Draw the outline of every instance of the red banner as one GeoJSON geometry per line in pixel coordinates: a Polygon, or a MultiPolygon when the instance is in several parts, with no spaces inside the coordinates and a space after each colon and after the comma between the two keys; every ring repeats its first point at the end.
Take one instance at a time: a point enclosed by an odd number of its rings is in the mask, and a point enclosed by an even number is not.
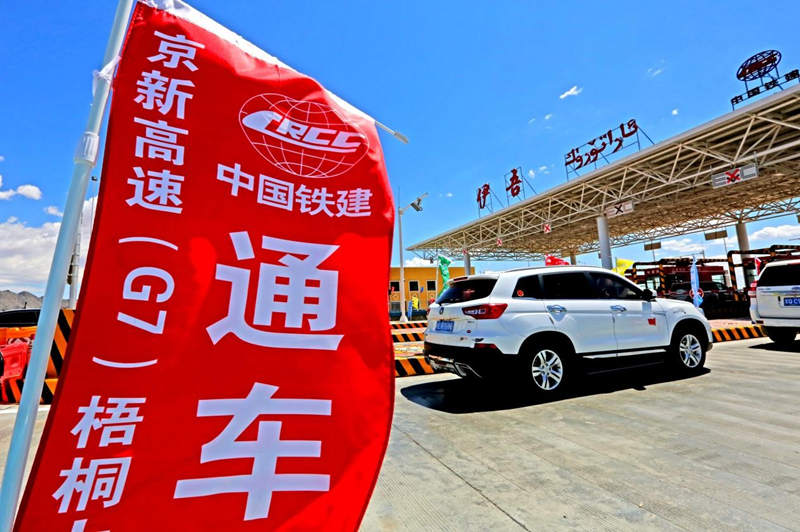
{"type": "Polygon", "coordinates": [[[17,521],[17,530],[177,530],[356,529],[366,507],[387,445],[393,405],[393,353],[386,315],[393,206],[375,122],[324,90],[315,80],[296,72],[184,4],[177,1],[168,13],[139,3],[135,8],[115,81],[97,216],[78,312],[56,398],[47,422],[17,521]]]}
{"type": "Polygon", "coordinates": [[[547,266],[570,265],[570,262],[555,256],[549,254],[545,256],[545,265],[547,266]]]}

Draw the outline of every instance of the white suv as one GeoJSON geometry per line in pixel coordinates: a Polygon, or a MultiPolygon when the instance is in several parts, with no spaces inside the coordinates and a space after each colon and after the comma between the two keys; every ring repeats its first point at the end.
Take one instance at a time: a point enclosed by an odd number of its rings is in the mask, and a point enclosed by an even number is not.
{"type": "Polygon", "coordinates": [[[589,372],[661,362],[664,355],[670,364],[683,371],[696,371],[704,366],[706,350],[711,348],[713,339],[710,326],[703,314],[690,303],[665,299],[655,299],[649,290],[643,290],[623,277],[602,268],[566,266],[512,270],[501,273],[456,278],[431,307],[425,337],[425,356],[432,366],[470,378],[490,377],[499,373],[521,376],[533,390],[550,393],[562,390],[578,371],[589,372]]]}
{"type": "Polygon", "coordinates": [[[752,283],[749,291],[750,299],[750,312],[751,318],[754,323],[763,325],[768,337],[775,343],[784,345],[793,342],[800,327],[800,260],[789,260],[768,263],[761,272],[757,280],[752,283]]]}

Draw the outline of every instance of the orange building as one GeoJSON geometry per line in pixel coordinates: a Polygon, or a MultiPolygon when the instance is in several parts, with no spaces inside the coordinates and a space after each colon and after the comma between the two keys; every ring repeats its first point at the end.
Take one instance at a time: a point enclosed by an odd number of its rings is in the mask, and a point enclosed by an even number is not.
{"type": "MultiPolygon", "coordinates": [[[[419,310],[427,310],[430,301],[436,298],[443,288],[443,282],[437,265],[430,266],[408,266],[404,268],[406,304],[411,301],[414,295],[419,299],[419,310]]],[[[390,312],[399,314],[401,305],[400,286],[400,267],[392,266],[390,272],[390,284],[389,288],[390,312]]],[[[465,270],[464,266],[450,266],[450,279],[464,275],[465,270]]],[[[472,274],[476,273],[474,267],[471,267],[472,274]]]]}

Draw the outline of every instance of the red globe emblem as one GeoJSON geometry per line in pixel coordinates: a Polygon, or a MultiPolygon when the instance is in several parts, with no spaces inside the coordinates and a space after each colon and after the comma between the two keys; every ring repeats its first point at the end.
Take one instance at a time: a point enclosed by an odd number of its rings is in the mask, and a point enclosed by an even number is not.
{"type": "Polygon", "coordinates": [[[298,100],[276,93],[265,93],[251,98],[244,103],[239,114],[239,119],[245,135],[255,150],[277,168],[300,177],[313,178],[328,178],[340,175],[348,171],[363,158],[369,148],[367,136],[354,125],[345,121],[330,105],[312,101],[298,100]]]}

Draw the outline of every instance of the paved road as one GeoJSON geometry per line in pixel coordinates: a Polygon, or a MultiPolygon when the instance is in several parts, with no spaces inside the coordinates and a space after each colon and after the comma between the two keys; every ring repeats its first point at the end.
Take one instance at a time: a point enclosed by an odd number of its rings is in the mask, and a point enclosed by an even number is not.
{"type": "Polygon", "coordinates": [[[692,530],[800,530],[800,342],[787,351],[778,351],[765,339],[717,344],[709,354],[706,373],[682,380],[664,380],[657,369],[633,371],[588,381],[591,388],[572,398],[541,404],[528,398],[472,387],[458,378],[440,375],[398,379],[395,416],[389,450],[373,499],[363,522],[362,530],[619,530],[623,529],[692,530]]]}
{"type": "MultiPolygon", "coordinates": [[[[471,387],[458,378],[442,375],[398,379],[396,411],[388,454],[372,501],[363,522],[362,530],[623,530],[627,529],[710,530],[800,530],[800,341],[788,351],[776,351],[767,340],[719,343],[709,355],[707,373],[683,380],[663,380],[658,370],[634,371],[603,378],[594,377],[581,395],[548,403],[538,403],[526,397],[471,387]]],[[[0,472],[4,462],[16,407],[0,406],[0,472]]],[[[37,423],[37,439],[46,413],[42,412],[37,423]]]]}

